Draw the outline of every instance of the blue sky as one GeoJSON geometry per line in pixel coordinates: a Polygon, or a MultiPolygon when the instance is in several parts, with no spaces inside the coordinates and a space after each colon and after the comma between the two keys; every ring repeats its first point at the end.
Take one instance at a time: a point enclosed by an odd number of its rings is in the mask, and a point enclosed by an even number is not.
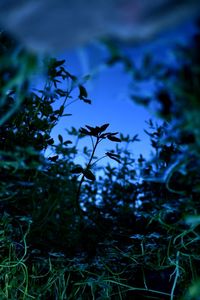
{"type": "MultiPolygon", "coordinates": [[[[86,125],[97,126],[107,123],[110,123],[109,131],[114,132],[118,131],[126,135],[129,134],[133,136],[138,133],[143,142],[142,149],[141,146],[142,142],[138,143],[135,143],[133,150],[137,156],[142,152],[144,155],[148,155],[150,150],[147,144],[148,137],[144,134],[143,129],[145,125],[145,120],[149,119],[150,115],[148,111],[141,106],[134,104],[129,98],[129,93],[131,81],[129,75],[124,70],[121,64],[111,67],[104,68],[102,54],[100,49],[96,49],[92,45],[90,49],[80,49],[86,53],[80,53],[78,50],[71,53],[68,57],[70,71],[76,75],[84,75],[90,73],[90,67],[92,71],[99,68],[99,71],[95,71],[94,77],[85,84],[90,98],[93,101],[91,105],[86,104],[81,101],[76,102],[67,108],[67,113],[71,113],[73,115],[60,121],[59,126],[54,130],[53,134],[55,137],[58,133],[63,132],[63,136],[67,135],[64,129],[73,126],[79,128],[86,125]],[[97,61],[91,61],[87,66],[83,59],[82,55],[86,55],[85,59],[87,60],[90,52],[91,51],[97,61]],[[73,66],[77,66],[74,70],[73,66]],[[145,147],[143,146],[145,142],[145,147]]],[[[99,146],[98,153],[101,156],[109,149],[113,148],[114,142],[106,141],[99,146]]],[[[86,138],[82,140],[79,146],[81,150],[83,145],[90,146],[90,139],[86,137],[86,138]]]]}
{"type": "MultiPolygon", "coordinates": [[[[53,132],[55,139],[59,133],[68,139],[65,129],[73,126],[77,129],[86,125],[97,126],[106,123],[110,123],[109,131],[118,131],[126,135],[127,134],[133,135],[138,134],[141,142],[134,144],[132,150],[136,159],[141,152],[148,159],[151,149],[149,141],[143,129],[147,127],[145,121],[152,117],[155,121],[155,117],[152,112],[147,110],[143,107],[132,102],[129,97],[130,92],[136,87],[128,74],[124,70],[121,64],[110,67],[105,67],[105,60],[107,52],[104,46],[98,42],[94,42],[84,47],[78,48],[61,54],[57,57],[66,59],[67,69],[75,75],[79,77],[89,74],[92,75],[91,79],[85,84],[90,98],[92,102],[91,106],[80,101],[77,102],[68,107],[66,113],[71,113],[71,116],[61,120],[53,132]]],[[[121,51],[130,57],[134,61],[139,62],[145,53],[156,53],[158,59],[164,60],[173,63],[174,57],[170,47],[179,41],[185,43],[193,30],[193,24],[189,22],[167,33],[163,34],[155,40],[149,43],[143,45],[135,46],[120,45],[121,51]]],[[[104,152],[112,147],[114,143],[106,142],[100,146],[98,155],[102,156],[104,152]]],[[[147,85],[143,85],[143,92],[150,95],[153,89],[147,85]]],[[[86,137],[79,145],[80,149],[85,145],[90,146],[90,140],[86,137]]]]}

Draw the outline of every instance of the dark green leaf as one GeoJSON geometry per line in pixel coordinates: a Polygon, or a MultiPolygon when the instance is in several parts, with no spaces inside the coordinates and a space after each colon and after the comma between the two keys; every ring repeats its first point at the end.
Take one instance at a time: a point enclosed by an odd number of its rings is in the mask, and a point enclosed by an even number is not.
{"type": "Polygon", "coordinates": [[[50,104],[46,103],[48,104],[45,104],[43,110],[43,114],[46,116],[51,115],[49,114],[53,113],[53,110],[50,104]]]}
{"type": "Polygon", "coordinates": [[[62,117],[68,116],[72,116],[72,114],[62,114],[62,117]]]}
{"type": "Polygon", "coordinates": [[[76,167],[70,171],[72,172],[70,173],[77,174],[83,173],[83,168],[80,166],[78,166],[76,167]]]}
{"type": "Polygon", "coordinates": [[[138,134],[137,134],[133,136],[132,141],[132,142],[136,141],[140,141],[139,137],[138,139],[138,134]]]}
{"type": "Polygon", "coordinates": [[[51,138],[46,142],[50,145],[53,145],[54,144],[54,140],[55,139],[51,138]]]}
{"type": "Polygon", "coordinates": [[[110,135],[106,137],[111,141],[116,142],[120,142],[122,141],[118,138],[114,136],[110,135]]]}
{"type": "Polygon", "coordinates": [[[117,158],[120,158],[120,155],[118,154],[113,153],[115,152],[106,152],[106,155],[111,156],[113,156],[117,158]]]}
{"type": "Polygon", "coordinates": [[[84,87],[81,85],[79,85],[79,98],[82,99],[87,97],[88,95],[86,90],[85,87],[84,87]]]}
{"type": "Polygon", "coordinates": [[[55,156],[49,157],[48,160],[55,162],[58,158],[60,156],[56,155],[55,156]]]}
{"type": "Polygon", "coordinates": [[[94,130],[94,127],[87,125],[84,126],[87,127],[90,131],[94,130]]]}
{"type": "Polygon", "coordinates": [[[98,136],[98,135],[100,132],[100,127],[96,126],[97,127],[91,127],[93,126],[86,125],[86,127],[90,130],[89,135],[96,136],[94,137],[98,136]]]}
{"type": "Polygon", "coordinates": [[[65,145],[72,144],[72,141],[68,140],[63,143],[65,145]]]}
{"type": "Polygon", "coordinates": [[[110,157],[112,156],[109,157],[119,163],[120,163],[122,162],[118,159],[114,157],[110,157]]]}
{"type": "Polygon", "coordinates": [[[80,128],[79,132],[82,134],[87,135],[91,135],[91,133],[87,130],[84,128],[80,128]]]}
{"type": "Polygon", "coordinates": [[[105,154],[110,158],[118,162],[119,163],[121,163],[119,159],[120,156],[111,152],[106,152],[105,154]]]}
{"type": "Polygon", "coordinates": [[[84,100],[82,101],[88,104],[91,104],[93,102],[89,99],[82,98],[81,100],[84,100]]]}
{"type": "Polygon", "coordinates": [[[108,127],[109,125],[109,123],[107,123],[103,125],[100,127],[101,132],[105,131],[108,127]]]}
{"type": "Polygon", "coordinates": [[[75,82],[76,80],[77,82],[77,77],[66,71],[65,74],[66,72],[67,78],[68,76],[71,80],[75,82]]]}
{"type": "Polygon", "coordinates": [[[100,135],[100,138],[104,139],[107,138],[108,134],[109,133],[104,133],[100,135]]]}
{"type": "Polygon", "coordinates": [[[58,138],[61,144],[62,142],[63,144],[63,138],[59,133],[58,138]]]}
{"type": "Polygon", "coordinates": [[[141,163],[143,163],[145,160],[143,156],[142,155],[141,153],[139,159],[138,157],[138,162],[141,163]]]}
{"type": "Polygon", "coordinates": [[[55,60],[53,63],[54,67],[58,67],[64,64],[65,62],[65,60],[55,60]]]}
{"type": "Polygon", "coordinates": [[[60,109],[59,110],[59,115],[61,116],[63,113],[65,108],[64,105],[61,105],[60,109]]]}
{"type": "Polygon", "coordinates": [[[95,180],[95,176],[94,175],[90,170],[86,169],[87,170],[83,170],[85,171],[83,172],[86,178],[93,181],[95,180]]]}

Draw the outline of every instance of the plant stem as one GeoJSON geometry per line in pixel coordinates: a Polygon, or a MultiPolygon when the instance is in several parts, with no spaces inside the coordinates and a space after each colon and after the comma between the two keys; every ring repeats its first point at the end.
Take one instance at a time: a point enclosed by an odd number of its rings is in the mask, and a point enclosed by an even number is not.
{"type": "MultiPolygon", "coordinates": [[[[85,178],[85,174],[83,174],[79,183],[78,190],[76,196],[76,208],[79,215],[82,215],[83,213],[83,211],[80,206],[80,197],[82,184],[85,178]]],[[[92,161],[98,144],[99,142],[99,137],[97,137],[96,142],[93,147],[93,150],[90,158],[85,170],[88,170],[90,168],[91,164],[92,161]]]]}

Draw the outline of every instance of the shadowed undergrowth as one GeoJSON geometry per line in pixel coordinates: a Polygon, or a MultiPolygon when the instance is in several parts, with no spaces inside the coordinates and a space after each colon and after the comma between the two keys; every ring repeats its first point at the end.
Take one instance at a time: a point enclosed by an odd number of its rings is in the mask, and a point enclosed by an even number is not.
{"type": "MultiPolygon", "coordinates": [[[[1,299],[147,299],[174,299],[199,300],[200,238],[199,226],[200,222],[199,123],[196,112],[199,107],[199,53],[200,41],[198,32],[189,47],[180,47],[178,52],[181,63],[173,69],[163,65],[159,67],[152,62],[145,66],[154,70],[153,76],[163,82],[162,90],[158,91],[154,99],[139,99],[146,105],[155,100],[160,104],[158,112],[163,119],[163,125],[158,125],[152,120],[148,120],[146,132],[149,136],[154,154],[151,161],[147,161],[142,155],[136,158],[133,153],[134,143],[139,142],[138,136],[125,136],[117,132],[109,132],[109,124],[101,124],[95,127],[87,125],[79,130],[67,128],[66,137],[59,135],[56,142],[51,136],[51,132],[61,118],[68,118],[67,106],[75,101],[83,101],[86,105],[91,103],[86,90],[79,79],[67,71],[64,60],[48,59],[45,64],[46,82],[41,90],[31,90],[29,75],[38,68],[37,58],[22,49],[1,32],[0,39],[0,61],[1,65],[0,92],[1,99],[0,110],[1,121],[0,134],[0,205],[1,209],[0,250],[0,278],[1,284],[0,295],[1,299]],[[75,165],[74,160],[79,151],[69,138],[71,134],[76,136],[77,140],[84,138],[91,142],[83,151],[85,165],[75,165]],[[96,157],[96,149],[107,138],[115,148],[107,151],[104,156],[110,159],[110,163],[103,169],[100,165],[100,158],[96,157]],[[60,103],[59,109],[54,106],[56,101],[60,103]],[[65,81],[65,90],[61,85],[65,81]]],[[[139,76],[140,81],[145,72],[129,66],[132,71],[131,76],[139,76]]],[[[117,57],[124,63],[123,57],[117,57]]]]}

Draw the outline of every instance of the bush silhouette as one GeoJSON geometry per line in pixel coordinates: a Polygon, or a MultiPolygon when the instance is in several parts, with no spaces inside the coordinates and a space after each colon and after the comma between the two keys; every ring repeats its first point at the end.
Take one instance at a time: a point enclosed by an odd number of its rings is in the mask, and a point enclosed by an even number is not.
{"type": "MultiPolygon", "coordinates": [[[[51,136],[51,132],[61,118],[67,118],[66,105],[76,100],[91,104],[86,90],[76,77],[68,72],[63,61],[51,58],[46,61],[46,80],[42,89],[34,91],[31,87],[31,74],[38,66],[37,58],[21,49],[19,45],[3,34],[0,35],[0,60],[2,65],[0,86],[1,106],[0,148],[1,242],[0,256],[1,284],[0,294],[2,299],[183,299],[198,299],[199,261],[199,233],[200,213],[199,196],[200,190],[199,163],[199,121],[197,114],[199,103],[199,33],[193,37],[192,45],[178,49],[181,62],[177,67],[157,66],[152,63],[149,68],[154,70],[153,76],[163,81],[162,90],[157,91],[155,99],[160,103],[159,112],[163,120],[162,126],[149,119],[147,131],[155,154],[150,162],[141,155],[136,159],[131,150],[131,145],[139,141],[138,137],[109,132],[109,124],[101,124],[95,127],[87,125],[78,130],[73,127],[67,131],[79,139],[85,137],[92,139],[91,150],[85,149],[88,159],[85,166],[74,164],[77,150],[71,141],[60,135],[56,143],[51,136]],[[95,150],[103,139],[109,139],[111,143],[116,144],[115,151],[109,150],[104,155],[116,164],[108,164],[103,170],[103,175],[94,174],[101,160],[95,157],[95,150]],[[77,89],[77,100],[72,97],[72,89],[77,89]],[[67,84],[66,91],[60,86],[64,80],[67,84]],[[61,106],[55,109],[55,103],[59,99],[61,106]]],[[[129,65],[129,69],[142,80],[144,70],[136,70],[129,65]]],[[[145,100],[141,97],[141,102],[147,104],[154,99],[145,100]]]]}

